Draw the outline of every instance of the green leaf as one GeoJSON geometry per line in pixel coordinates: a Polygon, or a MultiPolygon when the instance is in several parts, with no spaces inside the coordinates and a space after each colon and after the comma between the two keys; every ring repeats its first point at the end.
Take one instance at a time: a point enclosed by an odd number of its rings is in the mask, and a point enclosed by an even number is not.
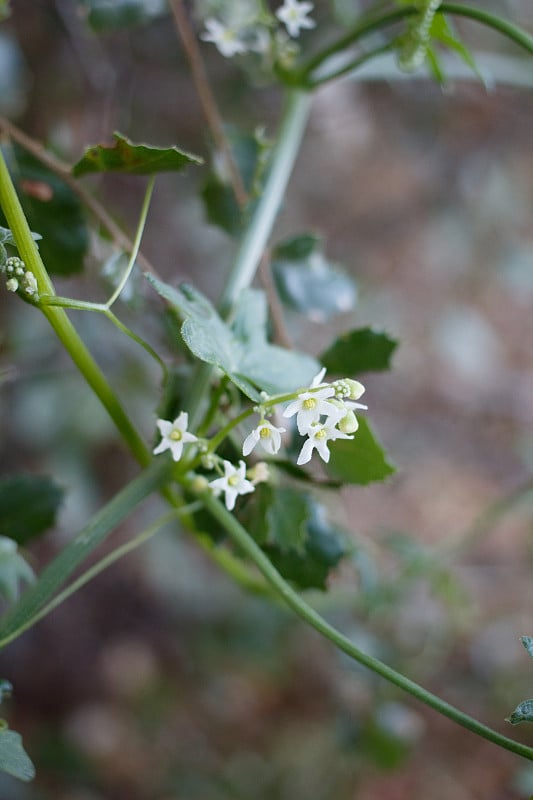
{"type": "Polygon", "coordinates": [[[353,440],[338,440],[331,444],[331,457],[326,469],[328,475],[345,483],[364,485],[378,481],[382,481],[394,473],[396,469],[387,461],[384,451],[377,441],[368,423],[365,418],[359,417],[359,428],[355,434],[353,440]]]}
{"type": "MultiPolygon", "coordinates": [[[[4,245],[8,245],[16,247],[16,243],[13,235],[10,229],[0,226],[0,243],[4,245]]],[[[35,242],[42,239],[41,235],[35,232],[31,232],[32,237],[35,242]]]]}
{"type": "Polygon", "coordinates": [[[445,15],[441,13],[437,13],[433,19],[432,24],[430,29],[432,38],[437,40],[456,53],[473,72],[479,79],[482,83],[486,83],[481,73],[471,52],[463,42],[458,38],[445,15]]]}
{"type": "Polygon", "coordinates": [[[22,546],[33,538],[41,534],[47,529],[54,525],[57,512],[62,501],[64,492],[50,477],[25,474],[16,474],[0,480],[0,536],[10,538],[22,546]]]}
{"type": "Polygon", "coordinates": [[[10,0],[0,0],[0,22],[6,19],[10,16],[11,12],[10,4],[10,0]]]}
{"type": "Polygon", "coordinates": [[[20,735],[14,731],[7,729],[0,731],[0,770],[5,772],[23,781],[31,781],[35,776],[35,769],[31,760],[23,748],[22,739],[20,735]]]}
{"type": "Polygon", "coordinates": [[[381,371],[390,369],[390,359],[399,343],[384,333],[366,327],[360,329],[356,329],[339,337],[319,358],[328,371],[343,376],[349,376],[371,371],[381,371]]]}
{"type": "Polygon", "coordinates": [[[533,722],[533,699],[529,699],[520,703],[506,720],[507,721],[514,725],[524,722],[533,722]]]}
{"type": "Polygon", "coordinates": [[[226,133],[231,152],[237,169],[250,200],[245,209],[241,209],[236,199],[229,173],[223,169],[224,163],[221,158],[214,157],[212,168],[206,179],[201,192],[207,219],[212,224],[221,228],[230,235],[237,237],[242,233],[252,205],[261,190],[267,159],[270,147],[260,130],[253,135],[242,134],[230,129],[226,133]]]}
{"type": "Polygon", "coordinates": [[[0,621],[0,641],[8,641],[27,627],[30,622],[66,582],[72,574],[92,552],[134,508],[144,498],[160,486],[162,479],[171,466],[166,458],[161,458],[156,460],[132,481],[96,514],[88,524],[58,555],[43,571],[36,582],[25,592],[19,601],[0,621]]]}
{"type": "Polygon", "coordinates": [[[273,500],[269,507],[267,512],[268,542],[279,546],[281,550],[294,550],[302,553],[308,535],[307,526],[310,511],[308,499],[302,493],[291,488],[277,487],[273,492],[273,500]]]}
{"type": "Polygon", "coordinates": [[[86,20],[91,29],[97,33],[103,33],[121,29],[145,23],[165,13],[167,9],[165,0],[81,0],[81,5],[85,10],[86,20]]]}
{"type": "Polygon", "coordinates": [[[72,168],[73,175],[78,176],[95,172],[116,172],[139,175],[146,175],[168,171],[180,171],[190,164],[201,164],[203,159],[174,147],[160,148],[142,144],[135,144],[118,132],[113,133],[115,141],[114,145],[96,145],[88,148],[83,156],[72,168]]]}
{"type": "Polygon", "coordinates": [[[301,549],[268,547],[264,548],[276,567],[286,579],[290,580],[301,589],[315,588],[324,590],[331,570],[335,568],[345,554],[345,549],[342,532],[328,522],[323,508],[307,496],[308,509],[309,517],[303,551],[301,549]]]}
{"type": "Polygon", "coordinates": [[[263,292],[252,290],[243,291],[232,328],[225,323],[205,296],[189,285],[183,283],[178,290],[148,275],[148,280],[159,294],[167,300],[184,320],[181,330],[182,338],[192,353],[200,359],[221,369],[243,393],[255,402],[260,400],[258,390],[273,394],[289,392],[308,385],[320,367],[312,357],[270,344],[267,340],[267,308],[263,292]]]}
{"type": "Polygon", "coordinates": [[[338,266],[329,262],[323,252],[321,238],[307,234],[302,236],[295,237],[279,245],[273,253],[272,270],[277,289],[281,299],[287,306],[305,314],[314,321],[322,322],[335,314],[347,312],[353,308],[356,300],[356,289],[354,280],[338,266]]]}
{"type": "MultiPolygon", "coordinates": [[[[89,242],[89,237],[83,207],[74,192],[58,176],[21,148],[15,146],[15,156],[17,167],[15,183],[21,203],[31,229],[40,232],[34,239],[43,237],[39,245],[40,253],[49,273],[60,275],[69,275],[82,271],[89,242]]],[[[0,223],[4,220],[0,215],[0,223]]]]}
{"type": "Polygon", "coordinates": [[[526,650],[531,657],[533,658],[533,637],[527,636],[521,636],[520,640],[526,650]]]}

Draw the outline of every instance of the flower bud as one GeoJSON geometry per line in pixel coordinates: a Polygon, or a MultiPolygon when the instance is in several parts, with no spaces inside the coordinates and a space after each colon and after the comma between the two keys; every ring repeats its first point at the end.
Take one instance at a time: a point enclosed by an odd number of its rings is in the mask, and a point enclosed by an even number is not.
{"type": "Polygon", "coordinates": [[[207,490],[209,483],[207,479],[204,476],[198,475],[193,480],[190,485],[191,490],[195,493],[200,493],[207,490]]]}
{"type": "Polygon", "coordinates": [[[338,426],[339,430],[344,433],[351,434],[358,430],[359,425],[356,416],[352,410],[348,410],[345,416],[339,421],[338,426]]]}
{"type": "Polygon", "coordinates": [[[350,391],[349,399],[356,400],[360,398],[365,391],[365,387],[358,381],[351,379],[345,379],[345,380],[349,387],[350,391]]]}

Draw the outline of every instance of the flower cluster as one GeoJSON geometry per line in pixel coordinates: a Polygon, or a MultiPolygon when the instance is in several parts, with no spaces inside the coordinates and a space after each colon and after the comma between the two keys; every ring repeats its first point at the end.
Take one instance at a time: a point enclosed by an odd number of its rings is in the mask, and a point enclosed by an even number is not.
{"type": "Polygon", "coordinates": [[[266,54],[273,45],[278,52],[278,57],[282,58],[291,53],[291,44],[285,40],[287,35],[293,39],[297,38],[302,30],[314,28],[316,23],[308,16],[313,8],[313,3],[303,0],[284,0],[283,4],[276,10],[274,18],[263,9],[259,13],[252,10],[246,15],[239,7],[239,14],[231,13],[231,7],[228,3],[228,12],[223,20],[209,16],[205,21],[205,30],[199,37],[204,41],[213,43],[224,57],[230,58],[236,55],[252,52],[266,54]],[[273,38],[270,34],[270,29],[276,26],[276,19],[285,26],[286,32],[276,31],[273,38]]]}
{"type": "MultiPolygon", "coordinates": [[[[310,461],[315,450],[326,464],[330,458],[329,443],[341,439],[352,439],[359,426],[355,412],[368,407],[358,402],[366,388],[356,380],[343,379],[330,383],[323,382],[326,370],[322,369],[315,377],[308,388],[292,397],[266,398],[262,404],[254,409],[260,416],[259,423],[244,439],[242,453],[245,458],[259,445],[269,455],[277,454],[282,445],[282,434],[287,433],[284,427],[274,425],[267,417],[281,401],[291,400],[283,412],[285,418],[296,417],[297,432],[306,438],[297,460],[297,465],[304,465],[310,461]]],[[[243,460],[236,466],[212,452],[216,448],[187,431],[188,417],[187,412],[181,412],[174,421],[156,420],[162,439],[153,451],[155,455],[170,449],[173,460],[178,461],[182,458],[184,445],[196,442],[199,453],[197,463],[201,463],[205,469],[218,471],[219,477],[204,484],[218,495],[224,492],[226,508],[233,510],[238,496],[253,492],[256,484],[269,480],[268,468],[264,461],[247,470],[243,460]]]]}
{"type": "Polygon", "coordinates": [[[6,277],[6,287],[8,291],[16,292],[20,289],[27,297],[38,301],[38,286],[37,281],[34,275],[31,271],[27,270],[24,261],[17,257],[8,257],[0,267],[0,272],[4,273],[6,277]]]}

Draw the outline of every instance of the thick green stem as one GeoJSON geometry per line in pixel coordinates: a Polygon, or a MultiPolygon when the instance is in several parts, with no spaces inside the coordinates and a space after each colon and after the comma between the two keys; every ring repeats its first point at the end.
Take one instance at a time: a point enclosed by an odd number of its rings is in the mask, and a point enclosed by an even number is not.
{"type": "Polygon", "coordinates": [[[456,723],[495,744],[518,755],[533,761],[533,749],[501,734],[476,720],[375,658],[366,654],[354,645],[352,641],[331,625],[304,601],[287,583],[244,528],[216,497],[208,493],[203,493],[202,499],[210,513],[223,525],[230,537],[239,548],[255,565],[275,591],[296,614],[348,656],[456,723]]]}
{"type": "MultiPolygon", "coordinates": [[[[265,184],[249,225],[244,235],[233,266],[219,304],[219,311],[224,318],[230,316],[240,293],[252,283],[281,205],[295,160],[298,154],[310,108],[311,94],[301,90],[292,90],[287,93],[286,105],[276,144],[272,156],[269,170],[265,184]]],[[[213,367],[203,364],[198,366],[194,376],[186,405],[189,413],[189,422],[191,429],[195,429],[198,425],[202,412],[201,400],[210,381],[213,367]]]]}
{"type": "MultiPolygon", "coordinates": [[[[80,371],[107,411],[138,462],[143,466],[149,463],[150,455],[144,443],[108,382],[81,339],[65,312],[61,308],[45,305],[40,308],[63,345],[80,371]]],[[[0,152],[0,204],[16,242],[18,251],[26,266],[35,276],[40,294],[53,296],[55,291],[31,234],[27,221],[18,198],[1,151],[0,152]]]]}

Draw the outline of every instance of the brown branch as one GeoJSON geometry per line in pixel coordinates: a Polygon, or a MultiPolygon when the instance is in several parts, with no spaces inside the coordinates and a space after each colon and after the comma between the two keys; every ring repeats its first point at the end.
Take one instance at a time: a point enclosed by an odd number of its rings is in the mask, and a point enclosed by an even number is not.
{"type": "Polygon", "coordinates": [[[224,131],[222,119],[209,83],[198,43],[183,4],[183,0],[167,0],[174,18],[176,28],[183,45],[189,64],[192,76],[203,112],[217,148],[225,160],[236,201],[242,209],[248,201],[248,194],[246,190],[224,131]]]}
{"type": "Polygon", "coordinates": [[[273,280],[271,265],[270,251],[266,250],[260,261],[258,275],[265,292],[267,298],[270,311],[273,329],[273,341],[277,344],[292,350],[293,345],[285,323],[281,304],[278,293],[273,280]]]}
{"type": "MultiPolygon", "coordinates": [[[[116,245],[126,251],[131,251],[133,247],[133,242],[122,230],[95,197],[89,192],[71,174],[69,165],[50,153],[42,144],[30,137],[5,118],[0,115],[0,129],[8,135],[11,139],[19,144],[64,181],[108,232],[116,245]]],[[[157,272],[151,263],[140,251],[137,257],[137,261],[144,270],[156,276],[157,272]]]]}

